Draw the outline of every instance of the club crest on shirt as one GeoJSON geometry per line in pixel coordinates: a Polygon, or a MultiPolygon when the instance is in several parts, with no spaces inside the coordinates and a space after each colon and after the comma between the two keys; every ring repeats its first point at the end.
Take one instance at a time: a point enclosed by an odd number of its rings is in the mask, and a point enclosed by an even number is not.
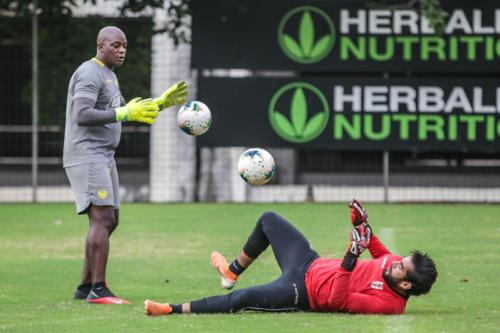
{"type": "Polygon", "coordinates": [[[381,290],[383,290],[383,282],[379,281],[372,281],[371,286],[372,289],[381,290]]]}
{"type": "Polygon", "coordinates": [[[101,199],[106,199],[108,195],[108,192],[106,190],[102,189],[103,190],[99,190],[98,193],[98,197],[101,199]]]}

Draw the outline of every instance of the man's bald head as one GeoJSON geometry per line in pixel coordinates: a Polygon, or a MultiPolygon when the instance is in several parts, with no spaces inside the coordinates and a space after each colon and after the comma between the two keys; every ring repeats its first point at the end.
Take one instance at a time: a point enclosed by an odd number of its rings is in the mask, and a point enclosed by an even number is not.
{"type": "Polygon", "coordinates": [[[125,58],[127,43],[126,37],[124,32],[117,27],[113,26],[106,26],[99,31],[97,38],[97,58],[107,66],[111,68],[122,65],[125,58]]]}
{"type": "Polygon", "coordinates": [[[98,45],[106,41],[112,40],[113,38],[117,38],[121,37],[125,38],[125,35],[123,31],[119,28],[115,26],[106,26],[99,31],[97,38],[97,45],[98,45]]]}

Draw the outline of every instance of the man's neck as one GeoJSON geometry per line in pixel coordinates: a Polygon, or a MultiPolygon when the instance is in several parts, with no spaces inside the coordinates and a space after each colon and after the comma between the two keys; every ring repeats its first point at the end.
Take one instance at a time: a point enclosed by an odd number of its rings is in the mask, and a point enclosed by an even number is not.
{"type": "Polygon", "coordinates": [[[97,54],[93,59],[101,65],[101,66],[106,67],[111,70],[113,71],[114,67],[110,66],[104,62],[104,60],[102,56],[99,55],[101,54],[97,54]]]}

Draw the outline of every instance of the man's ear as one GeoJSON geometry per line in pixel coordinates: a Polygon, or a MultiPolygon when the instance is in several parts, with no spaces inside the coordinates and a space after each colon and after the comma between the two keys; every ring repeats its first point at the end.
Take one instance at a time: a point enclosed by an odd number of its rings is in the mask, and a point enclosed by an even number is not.
{"type": "Polygon", "coordinates": [[[100,40],[101,41],[98,41],[96,45],[97,51],[102,51],[102,49],[104,46],[104,41],[100,40]]]}
{"type": "Polygon", "coordinates": [[[399,287],[405,290],[408,290],[412,288],[412,283],[409,281],[402,281],[399,283],[399,287]]]}

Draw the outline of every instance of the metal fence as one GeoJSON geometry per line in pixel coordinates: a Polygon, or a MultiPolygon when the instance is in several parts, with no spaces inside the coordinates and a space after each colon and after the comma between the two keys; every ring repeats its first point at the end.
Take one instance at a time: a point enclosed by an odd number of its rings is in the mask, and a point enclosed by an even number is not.
{"type": "MultiPolygon", "coordinates": [[[[197,147],[196,139],[181,132],[177,127],[175,110],[163,112],[155,125],[151,127],[133,124],[125,124],[117,157],[122,201],[169,202],[321,202],[344,201],[357,197],[365,201],[392,202],[500,202],[500,154],[414,152],[386,151],[381,152],[308,150],[300,148],[286,148],[266,147],[274,156],[278,170],[273,180],[265,186],[253,187],[243,182],[237,171],[237,158],[246,147],[197,147]]],[[[75,27],[75,21],[53,23],[62,25],[50,27],[42,25],[51,23],[25,20],[18,23],[18,29],[4,30],[0,33],[0,151],[0,202],[52,202],[73,201],[73,195],[62,166],[62,151],[67,85],[72,71],[82,62],[93,56],[93,41],[98,29],[92,30],[89,36],[82,36],[75,27]],[[68,34],[58,34],[56,42],[61,46],[55,60],[53,50],[48,53],[51,37],[50,32],[67,29],[68,34]],[[68,59],[63,52],[78,44],[87,50],[75,58],[68,59]]],[[[99,1],[97,5],[87,4],[73,9],[75,20],[90,19],[96,27],[100,24],[122,24],[128,36],[133,36],[129,49],[149,47],[145,56],[131,57],[117,73],[120,79],[125,77],[134,83],[123,91],[127,100],[138,95],[158,95],[167,87],[181,78],[190,84],[190,99],[196,99],[196,82],[201,73],[190,68],[190,45],[175,46],[166,34],[154,34],[146,41],[140,39],[144,31],[166,19],[166,11],[149,12],[147,18],[119,17],[118,7],[120,2],[99,1]],[[141,71],[137,65],[142,62],[147,62],[147,71],[141,71]]],[[[2,26],[12,24],[13,17],[0,15],[2,26]]],[[[217,109],[212,109],[213,121],[217,122],[217,109]]],[[[226,76],[239,75],[228,70],[226,76]]]]}

